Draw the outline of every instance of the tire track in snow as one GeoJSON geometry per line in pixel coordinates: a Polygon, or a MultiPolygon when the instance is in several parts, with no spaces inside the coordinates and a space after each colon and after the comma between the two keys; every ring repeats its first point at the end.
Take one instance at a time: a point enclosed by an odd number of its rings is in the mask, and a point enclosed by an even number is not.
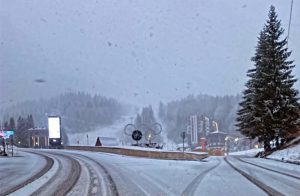
{"type": "Polygon", "coordinates": [[[25,181],[19,184],[3,193],[0,194],[0,196],[8,195],[14,192],[31,183],[39,178],[49,171],[52,167],[54,163],[54,160],[51,158],[43,154],[38,153],[34,152],[30,152],[26,151],[24,152],[29,153],[35,154],[42,157],[46,160],[46,165],[37,173],[25,181]]]}
{"type": "MultiPolygon", "coordinates": [[[[44,152],[42,153],[46,154],[50,154],[55,157],[62,157],[70,162],[69,167],[70,165],[70,170],[68,174],[65,178],[63,182],[59,183],[59,185],[55,187],[54,193],[53,194],[57,196],[64,195],[65,195],[74,187],[80,176],[81,171],[81,167],[79,162],[75,159],[69,156],[57,153],[44,152]]],[[[58,158],[59,168],[55,174],[49,181],[32,194],[33,195],[37,195],[50,194],[49,190],[48,192],[46,191],[52,187],[50,186],[56,183],[56,181],[57,181],[61,179],[59,175],[63,170],[63,165],[62,161],[58,158]]]]}
{"type": "Polygon", "coordinates": [[[233,156],[235,157],[234,158],[244,163],[246,163],[260,168],[270,171],[283,175],[299,180],[300,180],[300,177],[298,176],[293,175],[288,173],[279,171],[265,167],[248,161],[246,161],[238,157],[233,156]]]}
{"type": "Polygon", "coordinates": [[[283,196],[284,194],[281,193],[271,187],[267,185],[261,181],[253,177],[247,173],[235,166],[229,161],[228,160],[227,155],[224,159],[228,164],[230,166],[236,171],[246,178],[247,179],[252,183],[269,195],[283,196]]]}
{"type": "MultiPolygon", "coordinates": [[[[87,156],[81,154],[71,153],[69,153],[73,156],[82,158],[83,160],[86,159],[92,162],[100,168],[104,173],[105,174],[104,178],[106,178],[107,182],[106,186],[108,186],[109,187],[108,192],[105,193],[105,195],[112,195],[117,196],[119,195],[118,190],[116,184],[106,168],[101,164],[95,160],[87,156]]],[[[91,193],[94,194],[95,190],[94,191],[92,186],[91,193]]],[[[95,178],[94,176],[93,180],[93,182],[95,178]]]]}
{"type": "Polygon", "coordinates": [[[212,167],[209,168],[205,170],[193,179],[191,183],[187,185],[187,186],[184,190],[181,195],[194,195],[194,194],[198,187],[201,182],[208,173],[216,168],[221,164],[221,160],[218,160],[218,163],[212,167]]]}

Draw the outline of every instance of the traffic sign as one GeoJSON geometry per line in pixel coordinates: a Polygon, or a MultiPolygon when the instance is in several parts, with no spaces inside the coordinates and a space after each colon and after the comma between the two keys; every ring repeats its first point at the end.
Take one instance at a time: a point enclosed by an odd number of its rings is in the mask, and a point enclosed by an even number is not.
{"type": "Polygon", "coordinates": [[[13,130],[10,130],[6,131],[0,131],[0,137],[2,137],[6,139],[9,138],[9,137],[14,135],[14,131],[13,130]]]}
{"type": "Polygon", "coordinates": [[[141,140],[142,136],[142,132],[138,130],[134,130],[132,134],[132,139],[136,141],[137,141],[141,140]]]}

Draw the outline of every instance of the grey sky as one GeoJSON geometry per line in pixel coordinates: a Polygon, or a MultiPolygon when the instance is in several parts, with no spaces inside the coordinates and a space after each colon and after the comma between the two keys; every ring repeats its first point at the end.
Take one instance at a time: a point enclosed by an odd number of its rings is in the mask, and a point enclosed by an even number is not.
{"type": "MultiPolygon", "coordinates": [[[[286,32],[289,17],[290,1],[276,0],[236,0],[160,1],[123,1],[44,0],[0,0],[0,98],[0,107],[10,102],[14,103],[18,101],[51,96],[68,91],[79,90],[111,96],[126,102],[140,104],[156,103],[160,100],[166,101],[180,98],[192,93],[196,94],[201,93],[214,95],[235,94],[239,93],[243,90],[246,79],[245,73],[253,65],[249,59],[253,56],[258,34],[266,20],[268,11],[271,4],[275,6],[286,32]]],[[[298,78],[300,74],[300,1],[294,1],[293,17],[290,36],[290,48],[295,52],[291,55],[298,65],[293,72],[298,78]]],[[[299,81],[295,87],[300,88],[299,81]]]]}

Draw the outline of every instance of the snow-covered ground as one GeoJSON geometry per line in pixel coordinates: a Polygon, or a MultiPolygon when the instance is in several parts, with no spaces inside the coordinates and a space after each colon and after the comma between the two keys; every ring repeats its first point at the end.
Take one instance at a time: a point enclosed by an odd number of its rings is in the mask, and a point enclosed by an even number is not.
{"type": "MultiPolygon", "coordinates": [[[[242,176],[234,171],[229,165],[225,163],[221,157],[212,157],[205,162],[193,161],[160,160],[144,158],[130,157],[105,153],[91,152],[84,152],[85,155],[99,162],[105,166],[117,184],[120,195],[264,195],[264,192],[260,190],[254,185],[250,183],[242,176]],[[215,166],[217,168],[209,170],[215,166]],[[239,183],[239,187],[235,185],[239,183]],[[206,172],[208,169],[210,172],[206,172]]],[[[62,150],[66,153],[72,153],[81,154],[81,151],[68,151],[62,150]]]]}
{"type": "Polygon", "coordinates": [[[28,153],[19,151],[16,147],[14,150],[15,150],[14,157],[8,156],[10,157],[4,157],[0,156],[0,195],[11,188],[20,183],[28,179],[33,175],[37,173],[46,163],[45,159],[42,157],[35,154],[28,153]]]}
{"type": "Polygon", "coordinates": [[[264,150],[263,148],[259,148],[255,149],[252,149],[244,151],[232,152],[229,153],[229,155],[241,155],[250,156],[254,156],[258,153],[264,150]]]}
{"type": "MultiPolygon", "coordinates": [[[[91,189],[92,192],[96,187],[99,191],[102,185],[109,187],[102,178],[105,172],[97,172],[100,168],[97,162],[104,166],[116,185],[119,195],[265,195],[264,192],[229,166],[222,157],[211,157],[202,162],[196,161],[187,161],[161,160],[145,158],[131,157],[106,153],[68,150],[40,149],[21,149],[24,151],[40,153],[51,157],[58,161],[61,165],[62,175],[68,175],[71,164],[69,158],[79,161],[81,168],[80,179],[69,195],[88,195],[86,194],[79,194],[78,190],[91,189]]],[[[279,191],[281,193],[293,193],[288,195],[293,195],[299,188],[299,181],[293,180],[288,177],[247,164],[239,161],[232,156],[228,158],[235,165],[279,191]]],[[[7,174],[9,170],[13,171],[12,179],[10,179],[10,187],[16,183],[15,179],[26,174],[30,175],[32,171],[31,167],[35,167],[41,163],[34,161],[39,157],[28,157],[31,153],[24,153],[24,159],[26,155],[27,160],[23,160],[19,157],[13,158],[0,158],[0,163],[15,163],[13,164],[0,164],[0,175],[7,174]],[[23,166],[27,163],[31,163],[31,166],[23,166]]],[[[256,158],[243,158],[244,160],[261,165],[265,167],[286,173],[290,173],[296,176],[300,173],[300,169],[298,165],[284,163],[271,160],[256,158]]],[[[55,186],[51,185],[51,172],[49,172],[32,183],[20,189],[17,195],[21,195],[25,193],[30,193],[39,188],[41,184],[44,184],[47,191],[50,188],[56,189],[60,186],[55,186]],[[45,183],[49,178],[49,183],[45,183]]],[[[53,182],[57,182],[65,183],[66,179],[55,178],[53,182]]],[[[7,177],[1,176],[0,183],[6,184],[7,177]]],[[[54,163],[52,170],[57,170],[54,163]]],[[[249,154],[249,151],[242,153],[249,154]]],[[[0,195],[2,190],[0,188],[0,195]]]]}
{"type": "Polygon", "coordinates": [[[119,142],[120,146],[122,142],[123,132],[124,126],[129,123],[131,123],[131,118],[135,116],[123,116],[121,119],[116,121],[113,125],[101,127],[98,127],[91,131],[80,133],[69,133],[67,134],[69,141],[69,145],[76,145],[91,146],[95,146],[96,141],[98,136],[99,137],[106,137],[117,138],[119,142]]]}
{"type": "MultiPolygon", "coordinates": [[[[102,127],[95,128],[95,129],[87,132],[79,133],[67,133],[67,134],[69,141],[69,145],[84,146],[95,146],[96,141],[98,136],[99,137],[105,137],[116,138],[119,145],[118,147],[123,146],[125,147],[123,148],[138,148],[140,147],[136,147],[130,146],[130,143],[126,144],[126,143],[122,141],[125,141],[125,137],[131,137],[126,135],[125,135],[123,131],[126,124],[131,123],[132,119],[134,119],[136,115],[127,115],[129,116],[124,116],[119,120],[116,121],[113,125],[102,127]]],[[[162,141],[163,147],[163,149],[169,151],[176,151],[178,147],[179,146],[172,141],[167,138],[167,134],[165,130],[165,126],[162,124],[163,129],[161,134],[163,142],[162,141]]],[[[133,140],[132,143],[136,143],[133,140]]]]}
{"type": "MultiPolygon", "coordinates": [[[[285,149],[276,151],[271,154],[272,155],[267,156],[267,158],[284,161],[286,161],[298,163],[300,164],[300,144],[293,146],[285,149]]],[[[231,152],[230,155],[243,155],[252,157],[256,155],[259,151],[260,152],[264,150],[263,148],[259,148],[257,149],[252,149],[244,151],[235,152],[231,152]]]]}
{"type": "Polygon", "coordinates": [[[268,158],[279,160],[287,161],[296,162],[300,164],[300,144],[296,145],[295,146],[274,152],[270,155],[269,154],[268,158]]]}

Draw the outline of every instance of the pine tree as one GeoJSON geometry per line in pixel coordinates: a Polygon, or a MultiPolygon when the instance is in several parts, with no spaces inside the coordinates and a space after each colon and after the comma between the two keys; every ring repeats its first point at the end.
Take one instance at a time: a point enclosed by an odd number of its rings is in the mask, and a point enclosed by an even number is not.
{"type": "Polygon", "coordinates": [[[34,121],[32,115],[30,115],[32,114],[28,115],[26,122],[26,127],[27,129],[32,128],[34,128],[34,121]]]}
{"type": "Polygon", "coordinates": [[[154,113],[151,105],[147,106],[149,107],[144,107],[142,110],[140,117],[141,117],[141,122],[144,124],[150,125],[156,122],[154,115],[154,113]]]}
{"type": "Polygon", "coordinates": [[[15,130],[16,129],[15,122],[13,117],[11,117],[9,121],[9,130],[15,130]]]}
{"type": "Polygon", "coordinates": [[[255,55],[252,59],[255,65],[255,68],[248,71],[249,80],[246,84],[246,89],[243,93],[243,99],[240,104],[241,108],[238,112],[237,125],[241,133],[249,137],[253,138],[257,137],[260,141],[264,142],[265,151],[270,151],[270,141],[277,140],[276,144],[279,145],[279,138],[282,145],[296,129],[299,125],[299,114],[298,91],[293,88],[294,83],[297,81],[292,74],[292,70],[295,66],[292,61],[288,60],[291,54],[287,48],[287,38],[281,39],[284,32],[280,21],[277,17],[274,6],[271,6],[269,13],[269,17],[259,37],[255,55]]]}
{"type": "Polygon", "coordinates": [[[166,113],[165,111],[165,107],[163,103],[161,101],[159,104],[159,108],[158,115],[160,119],[160,120],[164,121],[165,119],[165,114],[166,116],[165,112],[166,113]]]}
{"type": "MultiPolygon", "coordinates": [[[[240,108],[238,112],[237,113],[237,122],[236,126],[238,127],[238,131],[239,131],[244,135],[249,138],[252,139],[256,138],[259,134],[258,132],[259,130],[258,126],[261,124],[258,118],[255,118],[255,113],[254,115],[255,107],[254,103],[255,93],[255,89],[258,88],[262,88],[264,84],[262,83],[257,82],[256,78],[257,70],[257,64],[255,63],[255,68],[248,70],[247,75],[250,78],[245,85],[246,89],[243,91],[243,95],[242,100],[239,104],[240,108]]],[[[266,34],[264,31],[260,31],[260,35],[258,38],[258,46],[256,47],[256,51],[255,56],[251,60],[255,62],[263,58],[261,55],[262,53],[261,51],[265,48],[265,44],[264,43],[266,38],[266,34]]]]}
{"type": "Polygon", "coordinates": [[[6,130],[10,129],[9,128],[9,124],[8,121],[5,121],[3,125],[3,129],[6,130]]]}
{"type": "Polygon", "coordinates": [[[140,129],[142,124],[142,120],[140,114],[137,114],[137,116],[134,123],[137,129],[140,129]]]}

